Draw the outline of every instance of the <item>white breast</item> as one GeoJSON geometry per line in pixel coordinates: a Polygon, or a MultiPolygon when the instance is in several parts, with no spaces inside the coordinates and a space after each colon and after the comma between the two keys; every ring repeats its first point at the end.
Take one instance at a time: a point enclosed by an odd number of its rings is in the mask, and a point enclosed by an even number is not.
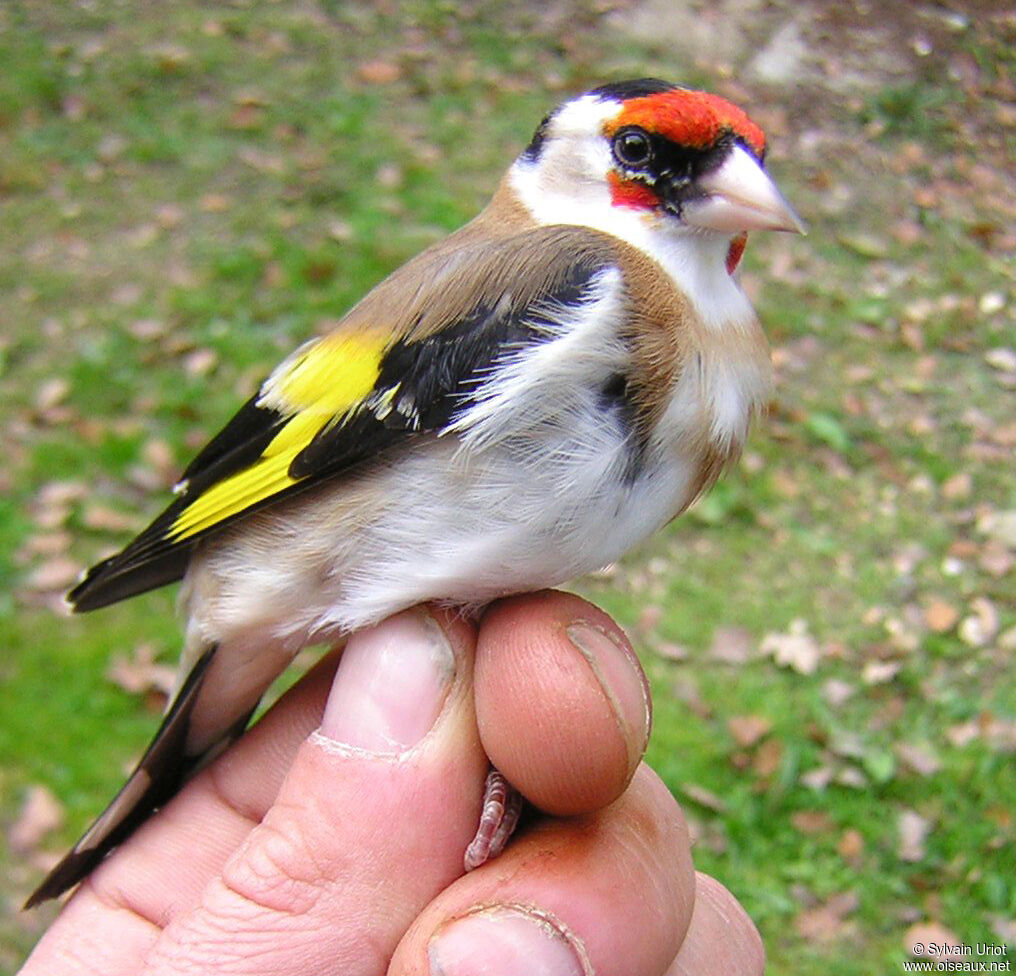
{"type": "Polygon", "coordinates": [[[186,589],[195,623],[208,638],[220,640],[252,629],[270,631],[295,648],[314,636],[360,628],[411,604],[434,599],[480,604],[503,594],[556,585],[611,563],[686,507],[698,483],[703,424],[721,452],[741,446],[751,409],[766,384],[756,365],[704,353],[683,371],[638,472],[632,477],[631,432],[620,416],[605,409],[600,393],[611,377],[627,369],[629,352],[616,333],[625,297],[620,272],[612,268],[600,276],[581,316],[544,310],[547,342],[520,347],[517,355],[507,357],[478,392],[477,400],[445,436],[434,436],[358,478],[323,485],[251,517],[206,544],[193,561],[186,589]]]}
{"type": "Polygon", "coordinates": [[[205,546],[193,563],[187,590],[203,631],[218,638],[255,624],[299,645],[312,633],[356,629],[407,606],[430,598],[477,604],[507,593],[558,584],[611,562],[669,520],[684,504],[696,470],[678,450],[661,454],[637,479],[630,478],[630,433],[620,416],[605,410],[599,394],[608,380],[627,366],[628,351],[616,334],[623,292],[620,273],[613,269],[601,275],[581,317],[547,316],[548,339],[507,358],[449,434],[419,442],[391,464],[354,479],[322,486],[251,517],[205,546]]]}

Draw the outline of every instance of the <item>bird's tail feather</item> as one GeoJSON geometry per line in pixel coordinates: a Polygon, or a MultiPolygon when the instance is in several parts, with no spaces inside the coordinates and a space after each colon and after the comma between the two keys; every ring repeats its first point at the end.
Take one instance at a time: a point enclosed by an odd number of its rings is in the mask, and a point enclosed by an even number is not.
{"type": "MultiPolygon", "coordinates": [[[[186,745],[193,710],[201,688],[218,647],[214,643],[200,655],[172,702],[157,733],[125,784],[106,809],[68,853],[51,871],[24,904],[26,909],[58,896],[88,875],[113,848],[121,843],[157,809],[173,796],[210,751],[218,748],[219,742],[198,755],[187,754],[186,745]]],[[[238,736],[250,717],[245,716],[243,721],[227,731],[225,738],[238,736]]]]}

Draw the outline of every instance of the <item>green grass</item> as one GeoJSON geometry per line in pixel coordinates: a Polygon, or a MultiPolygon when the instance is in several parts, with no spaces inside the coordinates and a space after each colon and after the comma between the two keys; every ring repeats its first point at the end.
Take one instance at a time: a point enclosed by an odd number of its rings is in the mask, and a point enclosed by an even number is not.
{"type": "MultiPolygon", "coordinates": [[[[692,512],[624,561],[612,576],[579,585],[630,629],[655,686],[656,722],[649,758],[685,804],[699,837],[695,861],[735,891],[764,932],[772,973],[866,973],[898,970],[906,927],[918,919],[942,922],[967,942],[998,942],[993,925],[1016,916],[1015,777],[1011,742],[949,733],[964,723],[1016,722],[1013,571],[994,573],[980,524],[987,512],[1014,508],[1012,389],[983,353],[1013,343],[1011,157],[1001,95],[1012,46],[987,23],[947,39],[941,57],[969,58],[981,68],[979,97],[930,64],[847,98],[821,97],[793,86],[751,92],[755,108],[784,107],[790,122],[772,139],[771,167],[812,228],[807,240],[759,236],[749,246],[744,273],[776,351],[780,387],[741,464],[692,512]],[[709,654],[717,627],[745,627],[754,646],[800,619],[823,651],[814,674],[799,674],[758,653],[734,667],[709,654]],[[999,632],[979,647],[928,627],[923,611],[940,599],[967,617],[982,598],[1000,615],[999,632]],[[801,928],[801,914],[847,891],[858,903],[820,939],[801,928]],[[917,862],[900,859],[896,823],[906,809],[932,824],[917,862]],[[764,718],[772,727],[759,742],[739,747],[726,724],[742,714],[764,718]],[[940,768],[922,776],[903,761],[900,744],[932,751],[940,768]],[[696,802],[694,786],[722,799],[721,811],[696,802]],[[819,829],[801,830],[800,812],[824,813],[819,829]],[[656,653],[673,643],[687,649],[684,662],[656,653]],[[844,701],[830,700],[831,679],[853,691],[844,701]],[[825,767],[836,777],[822,789],[807,785],[825,767]],[[873,666],[892,666],[885,680],[870,681],[873,666]],[[951,480],[967,472],[969,494],[951,480]]],[[[106,679],[110,658],[149,642],[170,662],[179,642],[170,593],[155,593],[96,616],[65,618],[29,578],[54,553],[84,565],[126,540],[127,533],[93,527],[97,502],[142,523],[166,501],[168,482],[279,358],[389,271],[476,212],[544,112],[567,92],[613,77],[650,73],[724,88],[723,76],[636,45],[586,4],[569,9],[569,39],[527,5],[404,3],[383,15],[370,6],[257,4],[216,8],[186,0],[169,9],[51,2],[0,8],[0,384],[5,446],[0,482],[0,683],[0,817],[12,823],[31,784],[46,784],[66,807],[66,825],[45,843],[53,851],[72,839],[108,798],[155,725],[154,710],[106,679]],[[56,482],[72,483],[66,506],[40,503],[56,482]],[[370,82],[373,62],[395,66],[397,78],[370,82]],[[54,405],[39,400],[54,377],[67,383],[54,405]]],[[[15,969],[48,915],[19,916],[12,908],[0,918],[0,972],[15,969]]],[[[5,903],[15,905],[39,875],[31,859],[0,848],[5,903]]]]}

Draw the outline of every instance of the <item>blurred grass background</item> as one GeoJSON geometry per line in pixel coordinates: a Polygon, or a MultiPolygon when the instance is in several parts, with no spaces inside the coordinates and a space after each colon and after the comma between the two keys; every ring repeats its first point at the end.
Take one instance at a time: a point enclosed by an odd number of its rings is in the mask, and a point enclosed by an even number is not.
{"type": "Polygon", "coordinates": [[[151,4],[9,0],[0,7],[0,390],[4,463],[0,469],[0,819],[0,971],[14,971],[52,914],[17,912],[42,870],[104,804],[155,727],[165,676],[179,646],[171,592],[154,593],[92,617],[62,617],[58,597],[80,568],[121,544],[165,503],[174,476],[284,353],[335,317],[392,268],[474,215],[546,110],[567,95],[607,80],[652,75],[716,89],[746,107],[770,133],[770,169],[812,227],[807,240],[757,234],[750,242],[742,276],[772,339],[780,386],[740,465],[691,513],[619,565],[577,585],[627,626],[653,680],[657,719],[649,758],[685,805],[696,837],[696,862],[734,890],[763,931],[773,974],[895,972],[918,936],[1012,945],[1016,926],[1016,694],[1014,321],[1016,18],[996,3],[666,2],[260,2],[151,4]]]}

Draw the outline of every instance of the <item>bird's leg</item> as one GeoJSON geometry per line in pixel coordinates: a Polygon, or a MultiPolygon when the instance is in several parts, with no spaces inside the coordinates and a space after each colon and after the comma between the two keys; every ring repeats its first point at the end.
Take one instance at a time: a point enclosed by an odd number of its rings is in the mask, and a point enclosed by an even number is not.
{"type": "Polygon", "coordinates": [[[497,769],[492,767],[486,777],[481,817],[475,835],[464,855],[464,867],[467,872],[477,868],[501,854],[517,825],[522,809],[523,797],[497,769]]]}

